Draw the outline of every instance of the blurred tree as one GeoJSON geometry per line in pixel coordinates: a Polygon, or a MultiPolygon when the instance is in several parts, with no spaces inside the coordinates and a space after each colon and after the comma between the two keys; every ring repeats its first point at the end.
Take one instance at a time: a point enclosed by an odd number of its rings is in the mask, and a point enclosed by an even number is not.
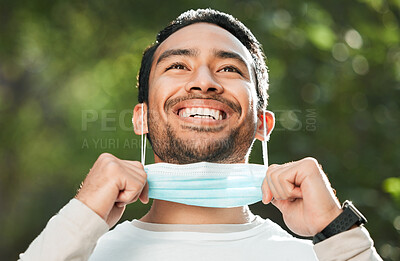
{"type": "MultiPolygon", "coordinates": [[[[211,7],[232,14],[248,26],[264,46],[271,74],[270,103],[269,108],[277,114],[277,125],[270,142],[270,163],[281,163],[309,156],[316,157],[324,167],[341,200],[352,199],[370,221],[367,227],[375,240],[378,251],[386,260],[398,260],[400,256],[400,208],[399,203],[400,139],[399,135],[400,45],[399,20],[400,0],[258,1],[196,1],[192,0],[158,1],[63,1],[35,0],[26,2],[5,0],[0,2],[0,210],[0,222],[3,226],[0,238],[0,256],[2,260],[15,260],[18,253],[23,252],[52,216],[72,197],[99,154],[106,151],[124,159],[139,160],[139,141],[131,129],[132,110],[137,101],[136,76],[144,48],[154,41],[157,32],[180,13],[190,8],[211,7]]],[[[272,207],[256,204],[251,207],[255,213],[275,220],[283,225],[278,211],[272,207]]],[[[123,219],[139,218],[150,206],[136,202],[127,209],[123,219]]],[[[252,162],[261,162],[260,144],[256,144],[251,158],[252,162]]],[[[149,148],[147,157],[150,164],[152,152],[149,148]]]]}

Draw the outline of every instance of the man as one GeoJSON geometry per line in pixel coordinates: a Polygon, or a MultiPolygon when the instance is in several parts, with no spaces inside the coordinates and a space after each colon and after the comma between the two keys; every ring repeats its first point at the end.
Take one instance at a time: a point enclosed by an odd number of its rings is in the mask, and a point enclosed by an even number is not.
{"type": "MultiPolygon", "coordinates": [[[[325,175],[315,159],[309,158],[281,165],[270,165],[261,186],[263,204],[273,203],[282,213],[285,223],[294,233],[304,236],[315,236],[315,247],[310,241],[293,238],[288,233],[272,222],[253,215],[246,205],[225,208],[190,205],[155,198],[149,212],[139,220],[124,222],[108,233],[108,229],[114,226],[123,214],[126,205],[139,200],[144,203],[148,202],[149,184],[143,163],[119,159],[109,154],[102,154],[91,169],[76,197],[56,215],[20,258],[25,260],[120,260],[218,260],[225,258],[232,260],[359,260],[381,260],[374,248],[367,231],[361,225],[365,221],[357,212],[347,205],[342,209],[325,175]],[[340,223],[349,225],[341,227],[340,223]],[[355,215],[357,220],[351,221],[355,215]]],[[[211,162],[225,164],[247,163],[250,150],[255,139],[266,140],[274,125],[274,115],[266,110],[268,77],[261,46],[245,26],[229,15],[211,9],[185,12],[158,34],[156,43],[144,52],[139,77],[139,105],[135,106],[133,118],[135,133],[139,135],[146,134],[153,148],[156,163],[180,164],[189,164],[199,162],[211,162]]]]}

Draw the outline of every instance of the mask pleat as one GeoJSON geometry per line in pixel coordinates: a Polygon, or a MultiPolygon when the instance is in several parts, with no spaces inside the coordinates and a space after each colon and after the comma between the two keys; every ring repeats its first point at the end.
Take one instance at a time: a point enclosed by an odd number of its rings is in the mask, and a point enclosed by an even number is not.
{"type": "Polygon", "coordinates": [[[261,187],[266,171],[266,167],[262,165],[252,164],[221,164],[204,162],[181,165],[162,163],[147,165],[145,168],[148,178],[149,188],[149,198],[158,199],[191,205],[210,207],[236,207],[251,204],[260,201],[262,197],[261,187]]]}

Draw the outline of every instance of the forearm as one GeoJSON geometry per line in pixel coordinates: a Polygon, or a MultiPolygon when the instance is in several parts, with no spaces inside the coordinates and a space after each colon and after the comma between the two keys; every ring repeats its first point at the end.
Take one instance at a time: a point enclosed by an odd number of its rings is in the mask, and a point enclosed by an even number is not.
{"type": "Polygon", "coordinates": [[[20,261],[40,260],[43,261],[49,260],[53,261],[60,260],[87,260],[92,252],[99,237],[108,231],[109,228],[105,221],[89,208],[77,199],[72,199],[68,204],[61,209],[59,213],[51,218],[42,232],[30,245],[26,252],[20,255],[20,261]]]}
{"type": "Polygon", "coordinates": [[[367,230],[363,227],[358,227],[342,233],[338,234],[319,243],[314,246],[315,253],[317,254],[319,260],[323,261],[336,260],[369,261],[382,260],[376,251],[373,245],[373,241],[370,236],[367,230]]]}

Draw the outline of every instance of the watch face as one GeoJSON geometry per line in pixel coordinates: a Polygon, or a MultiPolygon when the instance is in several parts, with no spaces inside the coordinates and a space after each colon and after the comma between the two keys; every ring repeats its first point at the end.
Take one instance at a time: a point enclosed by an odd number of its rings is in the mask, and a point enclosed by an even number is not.
{"type": "Polygon", "coordinates": [[[343,208],[348,208],[357,216],[359,221],[358,224],[358,225],[367,223],[367,220],[361,213],[352,203],[351,201],[345,201],[343,205],[343,208]]]}

